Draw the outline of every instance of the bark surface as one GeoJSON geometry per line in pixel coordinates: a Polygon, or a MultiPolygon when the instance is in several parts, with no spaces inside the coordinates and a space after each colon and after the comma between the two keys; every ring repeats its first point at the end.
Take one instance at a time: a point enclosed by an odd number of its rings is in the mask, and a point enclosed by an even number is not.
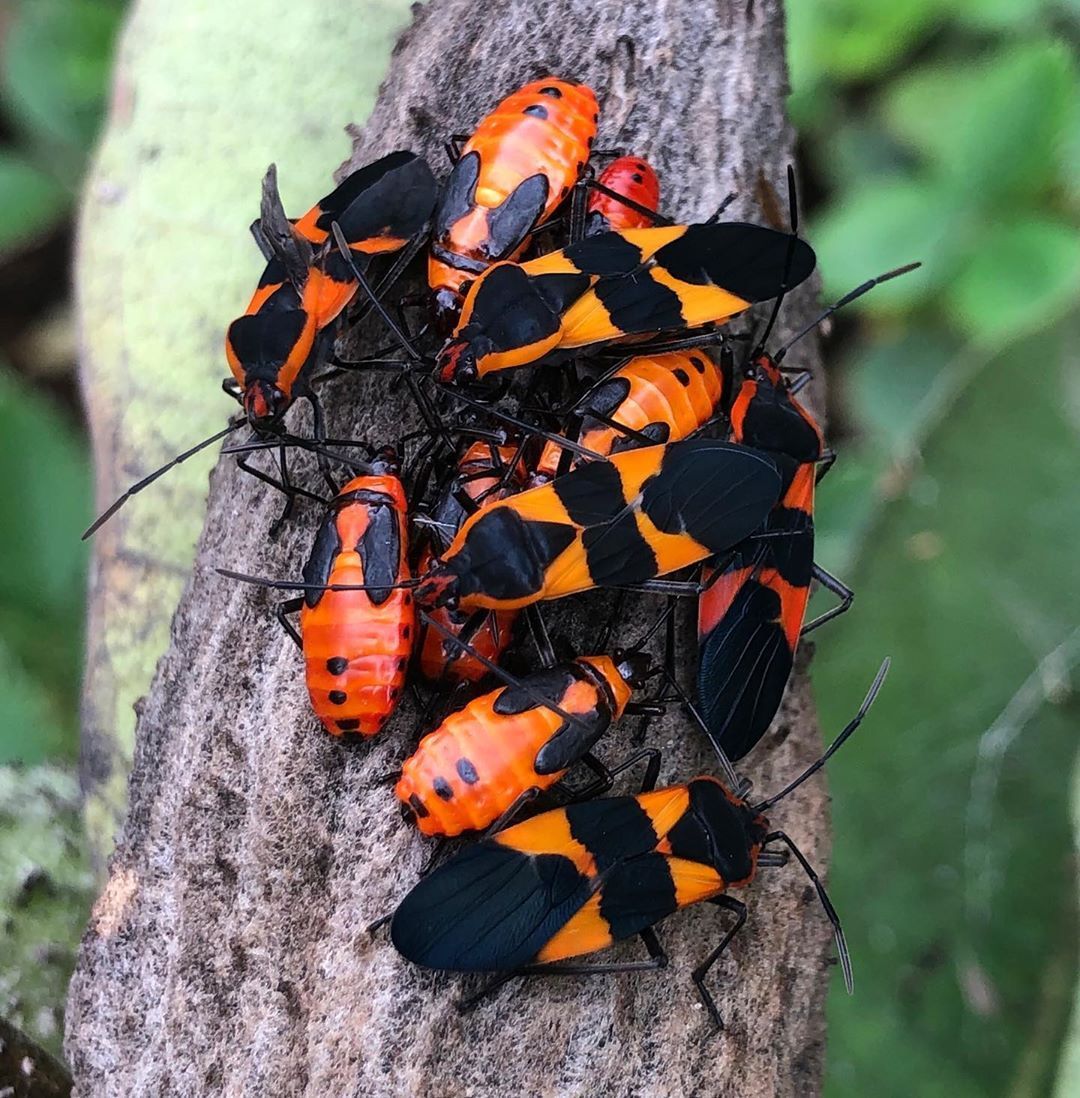
{"type": "MultiPolygon", "coordinates": [[[[172,624],[172,643],[140,712],[128,818],[85,937],[68,1004],[66,1048],[79,1094],[540,1095],[810,1095],[820,1090],[831,935],[812,889],[796,867],[764,871],[749,891],[750,923],[712,974],[727,1030],[714,1036],[690,983],[690,969],[716,944],[724,919],[712,907],[680,913],[660,928],[672,965],[657,975],[516,982],[463,1018],[453,1002],[472,982],[413,970],[365,927],[401,898],[427,855],[427,845],[399,818],[390,787],[379,779],[407,754],[416,713],[405,707],[388,730],[369,745],[332,742],[309,712],[299,655],[271,617],[273,597],[216,576],[217,564],[276,578],[297,578],[319,515],[306,507],[275,544],[266,536],[281,499],[223,461],[212,477],[209,511],[195,571],[172,624]]],[[[730,189],[739,192],[730,217],[773,217],[794,139],[782,113],[786,81],[781,1],[613,3],[432,0],[400,42],[372,118],[356,132],[356,163],[408,146],[444,170],[442,142],[449,133],[467,131],[496,100],[523,80],[549,73],[586,79],[601,97],[601,148],[619,146],[650,157],[660,173],[665,211],[690,220],[706,217],[730,189]]],[[[391,442],[417,422],[411,406],[383,377],[348,377],[324,390],[333,436],[391,442]]],[[[772,791],[817,756],[821,745],[804,676],[798,675],[778,720],[745,769],[758,791],[772,791]]],[[[775,815],[820,869],[828,853],[827,798],[819,779],[786,800],[775,815]]],[[[663,783],[711,770],[710,755],[682,716],[673,712],[650,727],[648,741],[665,749],[663,783]]],[[[610,596],[600,593],[551,607],[552,631],[579,640],[589,634],[610,596]]],[[[810,316],[813,292],[805,288],[786,304],[781,330],[791,330],[810,316]]],[[[603,757],[616,761],[630,748],[631,721],[602,744],[603,757]]],[[[629,608],[626,636],[657,612],[652,604],[629,608]]],[[[636,957],[641,945],[630,942],[612,955],[636,957]]],[[[319,489],[314,470],[300,462],[308,487],[319,489]]]]}

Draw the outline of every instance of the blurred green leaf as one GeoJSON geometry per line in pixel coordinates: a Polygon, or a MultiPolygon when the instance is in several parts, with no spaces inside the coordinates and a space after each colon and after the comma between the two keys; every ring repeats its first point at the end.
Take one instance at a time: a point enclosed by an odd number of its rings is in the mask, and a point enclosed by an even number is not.
{"type": "MultiPolygon", "coordinates": [[[[1073,1098],[1080,1093],[1080,980],[1076,984],[1070,1025],[1065,1040],[1054,1091],[1054,1098],[1073,1098]]],[[[1075,857],[1080,863],[1080,754],[1078,754],[1073,772],[1071,803],[1071,814],[1075,857]]],[[[1078,906],[1080,906],[1080,894],[1078,894],[1078,906]]]]}
{"type": "Polygon", "coordinates": [[[827,568],[841,572],[850,570],[878,512],[903,486],[903,472],[918,451],[922,438],[955,395],[945,383],[948,374],[956,369],[957,343],[937,328],[922,325],[865,341],[847,387],[851,415],[859,425],[859,436],[844,443],[839,460],[821,487],[816,509],[818,557],[827,568]]]}
{"type": "Polygon", "coordinates": [[[24,0],[17,7],[5,37],[0,67],[5,97],[18,122],[35,142],[73,150],[58,167],[77,167],[98,132],[112,53],[112,44],[125,5],[109,0],[24,0]]]}
{"type": "Polygon", "coordinates": [[[1062,314],[1080,295],[1080,240],[1072,226],[1042,218],[1029,217],[989,226],[984,241],[946,292],[955,315],[975,342],[991,342],[1017,339],[1062,314]]]}
{"type": "Polygon", "coordinates": [[[60,754],[73,756],[76,749],[76,713],[82,650],[87,549],[78,536],[90,513],[89,455],[81,432],[48,401],[0,365],[0,465],[5,471],[6,483],[0,506],[4,536],[0,541],[0,719],[0,761],[37,761],[60,754]]]}
{"type": "Polygon", "coordinates": [[[62,1006],[89,905],[91,882],[81,830],[78,785],[73,773],[54,767],[0,767],[0,958],[0,1013],[54,1053],[60,1050],[62,1031],[62,1006]]]}
{"type": "Polygon", "coordinates": [[[817,251],[827,297],[836,298],[888,267],[920,259],[924,265],[920,270],[877,288],[863,300],[863,308],[870,311],[886,311],[909,307],[923,300],[947,280],[957,264],[958,228],[965,216],[962,204],[945,188],[930,182],[894,178],[861,185],[841,195],[815,219],[809,234],[817,251]]]}
{"type": "Polygon", "coordinates": [[[928,157],[938,171],[964,193],[967,203],[982,207],[1004,197],[1037,192],[1055,179],[1059,146],[1065,133],[1068,111],[1078,89],[1075,65],[1065,42],[1043,41],[1022,45],[1004,52],[990,52],[969,60],[953,59],[925,66],[897,82],[883,97],[884,122],[901,138],[928,157]]]}
{"type": "Polygon", "coordinates": [[[1066,799],[1076,746],[1077,703],[1069,685],[1080,665],[1080,505],[1075,492],[1080,436],[1066,409],[1063,349],[1078,338],[1074,325],[1017,346],[992,361],[923,446],[921,469],[872,532],[852,579],[858,592],[855,610],[820,635],[813,676],[825,726],[837,728],[849,717],[881,654],[894,654],[893,672],[861,736],[832,763],[835,840],[830,886],[847,931],[856,967],[857,999],[849,1000],[838,987],[830,1002],[829,1095],[904,1094],[958,1098],[1048,1093],[1076,966],[1074,884],[1062,854],[1069,846],[1066,799]],[[1032,384],[1032,363],[1039,363],[1039,384],[1032,384]]]}
{"type": "Polygon", "coordinates": [[[790,4],[787,11],[789,45],[788,54],[792,85],[797,88],[811,88],[825,76],[844,79],[865,78],[898,61],[911,43],[940,18],[940,0],[894,0],[890,3],[867,3],[863,0],[820,0],[790,4]]]}
{"type": "Polygon", "coordinates": [[[1035,25],[1055,6],[1052,0],[948,0],[952,14],[957,20],[975,27],[1007,31],[1026,24],[1035,25]]]}
{"type": "Polygon", "coordinates": [[[6,150],[0,150],[0,258],[46,231],[65,214],[70,204],[71,195],[46,174],[35,167],[19,155],[6,150]]]}

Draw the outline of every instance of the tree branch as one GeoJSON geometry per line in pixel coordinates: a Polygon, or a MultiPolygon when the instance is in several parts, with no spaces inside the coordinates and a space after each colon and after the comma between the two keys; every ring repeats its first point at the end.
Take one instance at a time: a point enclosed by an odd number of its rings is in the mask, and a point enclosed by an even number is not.
{"type": "MultiPolygon", "coordinates": [[[[318,516],[308,508],[275,545],[265,536],[281,501],[224,461],[216,470],[196,570],[174,619],[172,642],[141,714],[126,827],[85,937],[69,1000],[67,1049],[80,1093],[541,1094],[813,1094],[821,1082],[829,928],[798,870],[765,870],[749,892],[750,924],[712,976],[728,1030],[713,1037],[690,983],[689,970],[717,941],[721,928],[711,908],[679,913],[660,929],[673,964],[658,976],[538,981],[509,989],[464,1019],[453,1009],[461,981],[417,971],[363,929],[400,899],[426,856],[425,843],[399,819],[390,788],[377,779],[405,757],[415,714],[407,711],[369,746],[334,742],[320,730],[308,707],[299,656],[273,623],[267,597],[214,575],[215,564],[280,578],[298,575],[318,516]]],[[[740,192],[732,215],[761,219],[757,196],[782,187],[793,139],[782,112],[786,89],[781,2],[596,4],[579,1],[432,0],[400,42],[373,116],[356,134],[357,163],[402,146],[427,154],[438,172],[446,168],[440,145],[449,132],[466,129],[515,84],[549,72],[584,79],[598,91],[602,106],[600,147],[621,146],[650,157],[662,176],[664,211],[689,219],[706,218],[730,189],[740,192]]],[[[391,442],[417,421],[404,396],[388,396],[387,378],[351,378],[325,390],[335,435],[391,442]]],[[[764,794],[814,759],[821,747],[804,679],[799,678],[774,728],[752,757],[748,773],[764,794]]],[[[785,802],[780,820],[819,868],[828,850],[824,786],[814,780],[785,802]]],[[[651,726],[650,741],[665,748],[664,781],[678,781],[712,767],[700,737],[674,712],[651,726]]],[[[583,641],[609,596],[601,592],[551,608],[552,629],[583,641]]],[[[630,747],[631,721],[602,744],[604,758],[619,759],[630,747]]],[[[808,289],[784,307],[788,331],[810,317],[808,289]]]]}

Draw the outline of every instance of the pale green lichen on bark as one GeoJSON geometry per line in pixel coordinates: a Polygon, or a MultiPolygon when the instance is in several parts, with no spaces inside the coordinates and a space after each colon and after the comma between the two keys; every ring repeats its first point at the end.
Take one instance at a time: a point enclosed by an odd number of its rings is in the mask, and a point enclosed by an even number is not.
{"type": "Polygon", "coordinates": [[[0,1016],[27,1033],[48,1050],[59,1053],[62,1031],[62,1007],[93,885],[80,823],[78,786],[74,775],[63,768],[47,766],[25,768],[10,766],[0,768],[0,958],[0,1016]]]}
{"type": "MultiPolygon", "coordinates": [[[[262,265],[247,228],[258,212],[260,179],[269,162],[276,161],[287,208],[301,212],[332,187],[331,172],[350,151],[344,127],[367,116],[396,36],[409,17],[406,0],[327,4],[306,0],[262,0],[257,4],[193,0],[179,8],[165,0],[143,0],[136,4],[118,50],[110,117],[86,186],[81,212],[76,277],[82,347],[82,380],[93,428],[99,504],[105,504],[132,482],[221,425],[235,407],[222,393],[224,327],[245,307],[262,265]]],[[[135,723],[132,705],[147,688],[190,565],[203,516],[210,454],[174,471],[136,499],[99,533],[91,585],[88,665],[84,699],[86,822],[94,860],[102,866],[124,814],[135,723]]]]}

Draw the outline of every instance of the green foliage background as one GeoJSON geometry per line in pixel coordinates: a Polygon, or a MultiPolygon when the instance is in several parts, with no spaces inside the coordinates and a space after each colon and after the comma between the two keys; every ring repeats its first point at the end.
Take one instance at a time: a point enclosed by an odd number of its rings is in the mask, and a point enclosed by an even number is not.
{"type": "MultiPolygon", "coordinates": [[[[829,1095],[1033,1095],[1080,1093],[1080,1021],[1069,1022],[1076,986],[1077,892],[1069,809],[1077,747],[1076,665],[1080,657],[1080,498],[1074,486],[1080,463],[1080,235],[1080,87],[1076,61],[1080,8],[1075,0],[794,0],[789,5],[792,113],[799,128],[808,234],[818,249],[827,295],[835,297],[887,267],[919,257],[923,270],[871,293],[839,319],[827,352],[832,380],[831,430],[842,457],[820,493],[820,560],[859,591],[854,611],[818,635],[814,675],[826,725],[841,727],[885,652],[894,656],[893,674],[865,730],[832,766],[836,835],[831,881],[855,956],[858,992],[850,1001],[838,986],[830,1004],[829,1095]]],[[[30,958],[18,980],[0,970],[0,1012],[57,1048],[60,996],[91,890],[72,802],[85,557],[77,537],[91,509],[88,444],[64,398],[64,382],[4,363],[6,341],[0,343],[0,452],[8,483],[0,506],[0,853],[0,957],[30,958]]],[[[95,0],[21,0],[0,32],[0,271],[17,266],[42,240],[63,232],[102,112],[111,45],[123,5],[95,0]]]]}

